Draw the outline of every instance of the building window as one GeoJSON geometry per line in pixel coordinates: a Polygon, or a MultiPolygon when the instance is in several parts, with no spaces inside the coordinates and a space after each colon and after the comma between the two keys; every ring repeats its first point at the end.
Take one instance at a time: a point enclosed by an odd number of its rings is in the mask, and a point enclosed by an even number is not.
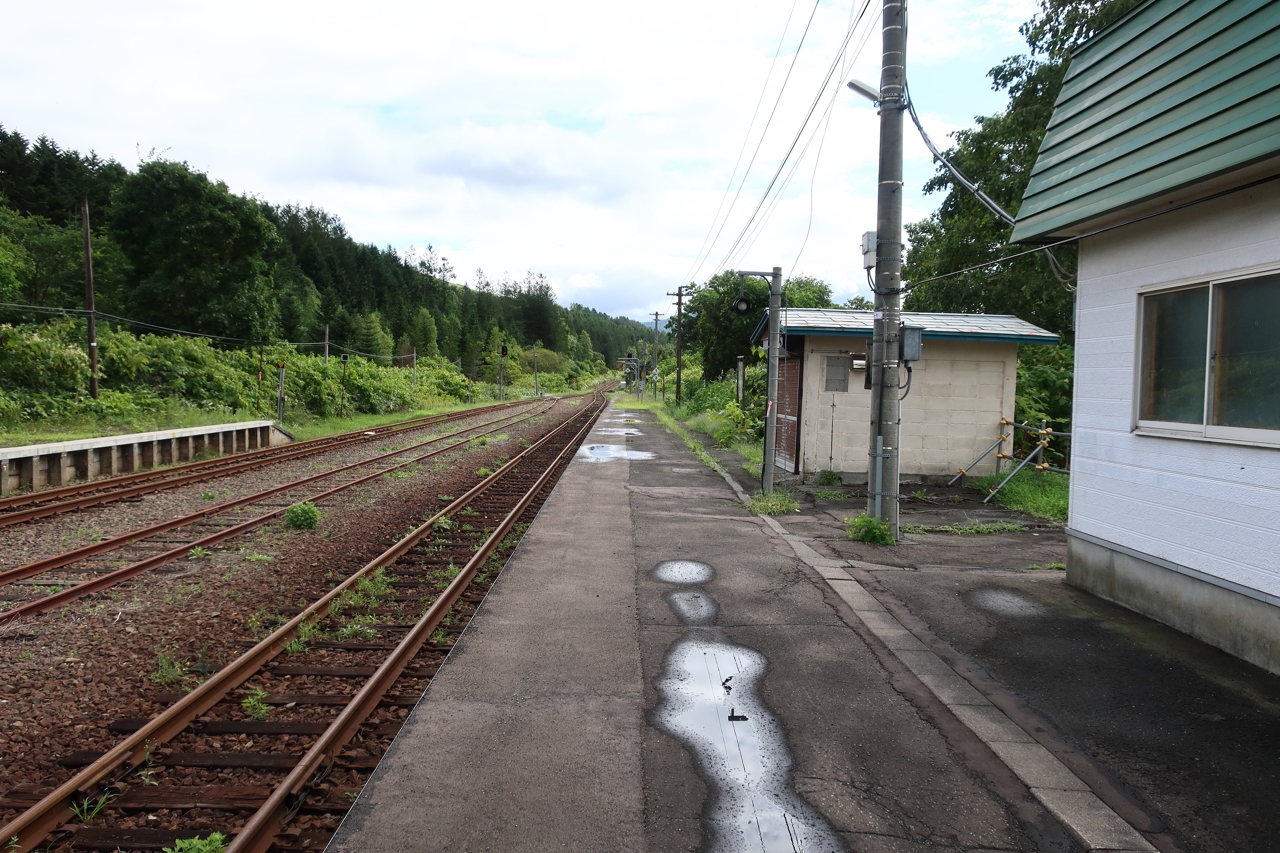
{"type": "Polygon", "coordinates": [[[851,368],[851,357],[846,355],[826,356],[824,360],[824,392],[848,392],[849,376],[851,368]]]}
{"type": "Polygon", "coordinates": [[[1138,425],[1200,434],[1209,437],[1280,443],[1280,274],[1242,280],[1219,282],[1142,296],[1141,353],[1138,425]]]}

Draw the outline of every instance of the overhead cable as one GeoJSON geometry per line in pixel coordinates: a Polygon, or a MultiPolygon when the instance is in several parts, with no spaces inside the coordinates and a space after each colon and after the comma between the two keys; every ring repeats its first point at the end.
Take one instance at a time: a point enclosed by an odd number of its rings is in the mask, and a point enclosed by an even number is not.
{"type": "MultiPolygon", "coordinates": [[[[834,75],[857,27],[857,22],[849,28],[798,130],[774,174],[755,208],[732,245],[718,266],[716,272],[723,270],[748,232],[788,162],[816,109],[827,86],[834,75]]],[[[858,18],[860,22],[870,4],[868,0],[858,18]]]]}
{"type": "MultiPolygon", "coordinates": [[[[804,31],[797,46],[775,101],[752,156],[743,174],[725,217],[706,251],[706,257],[700,260],[694,273],[695,280],[707,258],[709,258],[713,249],[730,217],[743,188],[761,148],[770,126],[785,91],[796,62],[819,5],[820,0],[816,0],[812,9],[804,31]]],[[[794,147],[794,141],[791,146],[794,147]]],[[[776,181],[776,173],[774,179],[776,181]]],[[[846,37],[846,44],[848,40],[846,37]]]]}
{"type": "Polygon", "coordinates": [[[1245,191],[1280,180],[1280,174],[1266,177],[1232,188],[1220,191],[1203,197],[1165,208],[1121,222],[1095,229],[1076,236],[1066,238],[1027,250],[986,262],[912,283],[904,289],[910,290],[925,284],[954,277],[981,270],[1018,258],[1034,254],[1038,252],[1077,242],[1084,239],[1136,224],[1224,197],[1239,192],[1245,191]]]}

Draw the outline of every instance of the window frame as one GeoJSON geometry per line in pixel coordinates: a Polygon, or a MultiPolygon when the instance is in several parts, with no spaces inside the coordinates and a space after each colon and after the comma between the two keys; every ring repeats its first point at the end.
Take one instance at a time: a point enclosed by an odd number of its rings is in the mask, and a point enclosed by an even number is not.
{"type": "Polygon", "coordinates": [[[1280,266],[1269,265],[1234,272],[1229,274],[1162,283],[1139,288],[1137,294],[1136,326],[1134,340],[1134,373],[1132,407],[1132,430],[1135,434],[1280,448],[1280,429],[1266,429],[1213,425],[1214,374],[1212,356],[1217,350],[1219,327],[1218,316],[1219,286],[1280,274],[1280,266]],[[1145,311],[1148,297],[1208,286],[1207,330],[1204,357],[1205,380],[1201,424],[1147,420],[1141,418],[1143,394],[1145,311]]]}

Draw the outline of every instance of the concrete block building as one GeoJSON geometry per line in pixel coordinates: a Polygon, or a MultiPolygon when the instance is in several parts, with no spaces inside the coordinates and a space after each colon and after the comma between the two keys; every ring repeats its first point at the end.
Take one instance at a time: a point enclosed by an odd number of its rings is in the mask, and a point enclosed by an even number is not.
{"type": "MultiPolygon", "coordinates": [[[[952,476],[998,439],[1000,418],[1013,417],[1018,345],[1058,343],[1058,336],[1012,316],[904,312],[903,324],[923,328],[923,358],[912,366],[910,390],[902,405],[901,475],[909,480],[931,481],[952,476]]],[[[872,336],[872,312],[841,309],[782,309],[779,322],[784,345],[779,368],[779,405],[777,466],[787,473],[810,475],[825,470],[839,471],[847,483],[866,482],[871,393],[866,382],[866,356],[872,336]]],[[[994,452],[973,471],[976,475],[995,471],[994,452]]],[[[767,312],[753,335],[762,344],[767,336],[767,312]]]]}
{"type": "Polygon", "coordinates": [[[1068,581],[1280,674],[1280,3],[1245,0],[1150,0],[1102,31],[1074,54],[1019,212],[1012,239],[1031,243],[1078,237],[1079,250],[1068,581]]]}

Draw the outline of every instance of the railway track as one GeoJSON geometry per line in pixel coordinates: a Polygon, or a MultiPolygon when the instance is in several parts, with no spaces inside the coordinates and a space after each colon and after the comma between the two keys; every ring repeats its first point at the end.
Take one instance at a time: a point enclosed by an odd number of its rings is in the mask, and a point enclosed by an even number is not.
{"type": "Polygon", "coordinates": [[[223,834],[232,852],[321,850],[366,779],[520,536],[520,522],[531,518],[604,407],[603,395],[597,393],[583,408],[364,565],[152,719],[115,721],[113,730],[127,735],[103,755],[68,755],[60,763],[83,766],[72,778],[56,787],[20,786],[0,796],[0,808],[24,810],[0,830],[6,853],[24,853],[46,844],[50,850],[158,850],[181,839],[223,834]]]}
{"type": "Polygon", "coordinates": [[[522,400],[430,416],[363,431],[356,431],[318,438],[279,447],[254,450],[216,458],[160,468],[99,480],[88,481],[58,488],[28,492],[0,499],[0,528],[45,517],[177,487],[372,441],[381,441],[393,436],[478,415],[532,405],[531,401],[522,400]]]}
{"type": "Polygon", "coordinates": [[[102,541],[0,572],[0,583],[8,606],[0,610],[0,625],[58,608],[80,597],[107,589],[146,571],[188,556],[194,548],[207,548],[279,518],[292,505],[306,501],[318,503],[361,484],[410,467],[547,412],[553,403],[544,402],[444,435],[437,435],[389,452],[280,485],[157,524],[135,529],[102,541]],[[265,505],[273,508],[247,519],[238,514],[246,508],[265,505]],[[166,534],[180,534],[180,538],[160,538],[166,534]]]}

